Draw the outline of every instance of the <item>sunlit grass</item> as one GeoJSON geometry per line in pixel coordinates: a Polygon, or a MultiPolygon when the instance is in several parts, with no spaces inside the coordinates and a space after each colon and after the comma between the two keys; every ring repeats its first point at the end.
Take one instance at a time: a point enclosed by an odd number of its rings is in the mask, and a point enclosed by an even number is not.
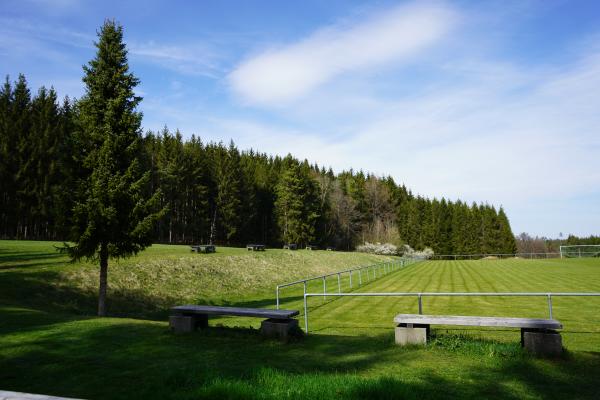
{"type": "MultiPolygon", "coordinates": [[[[218,254],[192,254],[186,246],[155,246],[134,258],[110,265],[110,311],[121,318],[94,318],[98,267],[87,263],[72,263],[54,252],[53,243],[0,241],[0,389],[94,399],[188,399],[211,398],[250,399],[338,399],[516,398],[599,399],[600,353],[598,299],[554,299],[554,314],[565,326],[563,337],[567,351],[561,359],[535,359],[520,348],[518,330],[463,329],[438,327],[428,346],[400,348],[393,343],[393,316],[398,313],[417,312],[416,299],[374,298],[309,298],[311,333],[302,340],[287,344],[262,339],[256,332],[261,320],[242,318],[214,318],[209,329],[189,335],[172,335],[167,328],[166,313],[170,305],[188,302],[274,307],[275,284],[387,259],[363,254],[272,250],[255,254],[242,249],[218,249],[218,254]]],[[[372,281],[364,280],[360,288],[355,274],[352,289],[347,275],[342,277],[342,289],[374,292],[415,291],[600,291],[600,260],[485,260],[418,263],[372,281]]],[[[546,299],[511,298],[425,298],[424,313],[547,317],[546,299]]],[[[302,286],[282,291],[282,307],[302,309],[302,286]]],[[[337,276],[327,279],[328,291],[337,291],[337,276]]],[[[322,291],[321,280],[310,284],[309,291],[322,291]]]]}

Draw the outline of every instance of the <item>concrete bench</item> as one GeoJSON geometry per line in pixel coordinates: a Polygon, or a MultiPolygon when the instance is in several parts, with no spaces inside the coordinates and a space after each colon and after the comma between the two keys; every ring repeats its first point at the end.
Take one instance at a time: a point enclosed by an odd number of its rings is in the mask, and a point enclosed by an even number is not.
{"type": "Polygon", "coordinates": [[[192,245],[194,246],[190,246],[192,252],[201,253],[215,253],[217,248],[213,245],[192,245]]]}
{"type": "Polygon", "coordinates": [[[307,245],[306,248],[306,250],[318,250],[318,246],[314,245],[307,245]]]}
{"type": "Polygon", "coordinates": [[[425,344],[429,335],[430,325],[450,325],[469,326],[515,328],[521,328],[521,345],[530,352],[547,355],[559,355],[562,351],[562,341],[557,329],[562,329],[562,325],[558,320],[523,318],[489,317],[469,316],[455,316],[408,314],[399,314],[393,320],[397,325],[395,332],[395,340],[398,345],[417,344],[425,344]]]}
{"type": "Polygon", "coordinates": [[[170,329],[176,333],[188,333],[199,329],[208,328],[208,315],[217,315],[252,317],[266,318],[261,324],[260,332],[263,336],[270,337],[276,337],[282,339],[287,339],[295,332],[299,332],[298,320],[291,318],[299,314],[299,310],[281,310],[250,308],[231,307],[196,305],[184,305],[171,308],[172,315],[169,318],[170,329]]]}
{"type": "Polygon", "coordinates": [[[284,244],[283,249],[293,250],[297,250],[298,246],[298,245],[294,243],[290,243],[288,244],[284,244]]]}
{"type": "Polygon", "coordinates": [[[248,251],[265,251],[265,245],[259,244],[247,244],[247,246],[246,247],[248,251]]]}

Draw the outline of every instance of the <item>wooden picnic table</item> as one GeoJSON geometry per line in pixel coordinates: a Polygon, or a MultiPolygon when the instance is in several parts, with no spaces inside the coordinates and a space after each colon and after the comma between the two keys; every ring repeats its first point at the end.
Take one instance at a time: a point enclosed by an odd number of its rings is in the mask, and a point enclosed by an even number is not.
{"type": "Polygon", "coordinates": [[[192,245],[194,246],[190,246],[191,250],[192,251],[198,253],[215,253],[217,248],[213,245],[192,245]]]}

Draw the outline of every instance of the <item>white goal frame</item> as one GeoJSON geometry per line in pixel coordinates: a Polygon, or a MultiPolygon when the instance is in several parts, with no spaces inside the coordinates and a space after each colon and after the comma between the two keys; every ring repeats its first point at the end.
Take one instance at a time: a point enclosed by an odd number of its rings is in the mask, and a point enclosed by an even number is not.
{"type": "Polygon", "coordinates": [[[560,245],[559,248],[561,258],[569,257],[573,257],[578,258],[590,256],[598,256],[600,253],[600,245],[560,245]],[[568,251],[569,248],[578,248],[577,252],[568,251]],[[589,248],[597,248],[597,251],[589,251],[589,248]]]}

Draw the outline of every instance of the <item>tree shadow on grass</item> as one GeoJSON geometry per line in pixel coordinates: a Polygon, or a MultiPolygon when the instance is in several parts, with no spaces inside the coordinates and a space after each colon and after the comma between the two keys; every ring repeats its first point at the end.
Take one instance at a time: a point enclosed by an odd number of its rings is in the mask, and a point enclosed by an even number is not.
{"type": "MultiPolygon", "coordinates": [[[[0,302],[6,305],[12,304],[51,312],[68,313],[79,315],[96,315],[98,296],[96,288],[80,288],[70,285],[63,284],[61,273],[53,270],[37,270],[29,273],[26,269],[4,270],[0,276],[0,302]]],[[[122,317],[126,316],[165,320],[168,313],[169,308],[180,303],[178,297],[163,294],[153,296],[140,289],[127,289],[113,288],[109,286],[108,299],[107,303],[109,312],[112,316],[122,317]]]]}
{"type": "Polygon", "coordinates": [[[64,326],[57,318],[49,329],[43,327],[33,336],[24,335],[7,353],[0,349],[0,385],[6,389],[89,398],[341,398],[364,399],[407,398],[421,399],[434,398],[521,398],[525,395],[535,398],[593,398],[598,394],[597,377],[600,373],[600,355],[583,353],[557,360],[538,360],[523,354],[490,356],[480,354],[466,355],[455,349],[441,346],[422,348],[401,348],[394,345],[390,333],[375,337],[320,335],[312,335],[299,342],[288,344],[262,339],[255,330],[217,327],[186,335],[171,335],[165,323],[108,319],[75,320],[66,317],[64,326]]]}

